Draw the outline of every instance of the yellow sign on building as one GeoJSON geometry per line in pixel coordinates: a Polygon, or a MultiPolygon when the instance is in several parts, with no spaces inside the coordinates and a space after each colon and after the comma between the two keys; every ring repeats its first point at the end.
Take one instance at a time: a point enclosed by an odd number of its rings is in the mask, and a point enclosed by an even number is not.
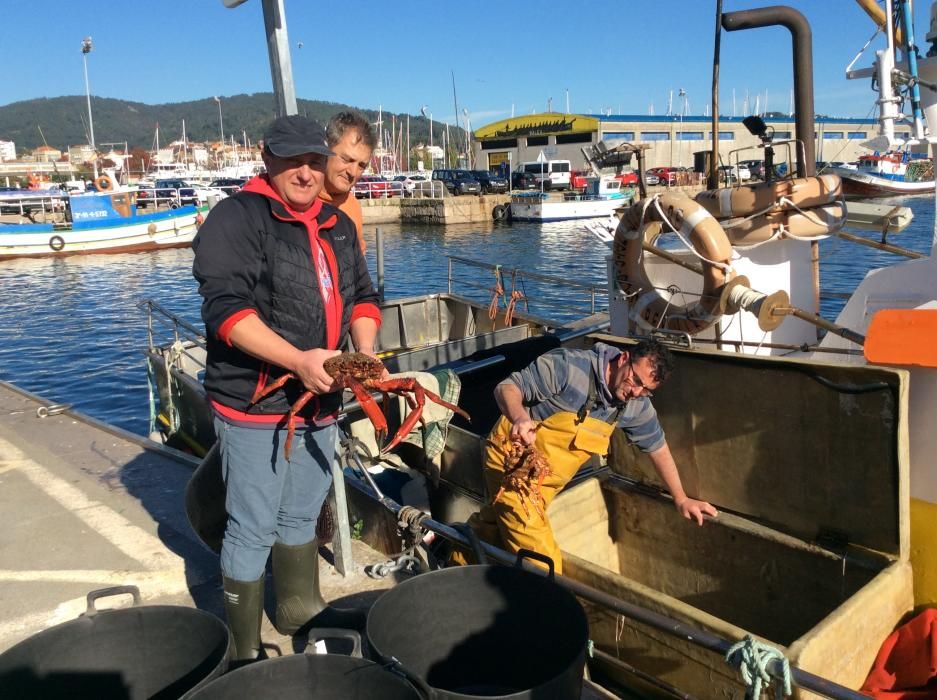
{"type": "Polygon", "coordinates": [[[492,123],[475,131],[475,138],[479,140],[492,139],[504,139],[534,135],[590,133],[598,131],[599,125],[598,119],[579,115],[556,113],[544,113],[507,119],[492,123]]]}

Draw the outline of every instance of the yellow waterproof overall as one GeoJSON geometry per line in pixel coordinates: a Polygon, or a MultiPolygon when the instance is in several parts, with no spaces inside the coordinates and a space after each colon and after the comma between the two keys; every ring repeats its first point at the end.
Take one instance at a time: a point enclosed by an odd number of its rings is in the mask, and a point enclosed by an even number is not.
{"type": "MultiPolygon", "coordinates": [[[[611,436],[616,426],[618,413],[613,414],[608,423],[589,417],[584,406],[578,415],[571,412],[559,412],[543,420],[536,432],[535,445],[545,456],[552,470],[542,483],[542,505],[544,512],[553,499],[592,455],[606,455],[611,436]]],[[[524,510],[519,493],[512,489],[506,489],[497,503],[487,504],[469,519],[469,524],[483,541],[513,553],[521,549],[528,549],[548,556],[553,560],[556,574],[562,573],[562,557],[547,516],[541,517],[534,505],[528,501],[524,510]]],[[[511,422],[502,416],[488,437],[484,475],[489,499],[494,498],[503,483],[506,454],[505,447],[510,441],[511,422]]],[[[467,563],[471,558],[458,550],[453,556],[454,563],[467,563]]]]}

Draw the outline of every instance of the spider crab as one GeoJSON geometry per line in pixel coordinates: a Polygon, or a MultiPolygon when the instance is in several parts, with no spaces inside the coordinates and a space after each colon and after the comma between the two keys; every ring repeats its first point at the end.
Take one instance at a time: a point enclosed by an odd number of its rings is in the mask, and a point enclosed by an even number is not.
{"type": "MultiPolygon", "coordinates": [[[[405,397],[410,410],[391,442],[381,449],[382,454],[388,452],[398,445],[415,426],[418,421],[426,425],[421,416],[426,398],[471,420],[464,410],[444,400],[418,383],[414,377],[381,379],[386,368],[380,360],[362,353],[341,353],[328,359],[323,363],[323,367],[342,389],[350,389],[360,404],[362,409],[375,428],[379,444],[387,437],[388,428],[385,416],[369,391],[379,391],[386,398],[388,394],[397,394],[405,397]]],[[[315,394],[306,390],[292,406],[288,414],[288,427],[284,453],[288,461],[295,428],[295,417],[315,394]]],[[[283,386],[287,381],[298,378],[292,373],[286,373],[270,384],[257,390],[251,400],[252,405],[283,386]]]]}
{"type": "Polygon", "coordinates": [[[504,472],[500,489],[491,503],[497,503],[506,490],[510,489],[518,493],[523,508],[529,518],[530,513],[527,504],[528,499],[541,517],[545,518],[542,493],[542,486],[544,479],[552,473],[550,466],[544,454],[533,445],[525,445],[520,441],[509,438],[505,438],[502,444],[507,450],[504,472]]]}

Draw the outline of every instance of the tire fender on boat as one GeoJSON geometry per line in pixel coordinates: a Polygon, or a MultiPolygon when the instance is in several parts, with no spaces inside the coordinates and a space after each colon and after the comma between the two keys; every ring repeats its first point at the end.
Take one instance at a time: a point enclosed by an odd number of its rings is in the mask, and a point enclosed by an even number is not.
{"type": "Polygon", "coordinates": [[[64,249],[65,243],[64,239],[60,236],[56,235],[49,238],[49,246],[53,251],[58,252],[64,249]]]}
{"type": "Polygon", "coordinates": [[[777,238],[793,238],[809,241],[828,236],[838,231],[844,226],[847,216],[847,208],[840,202],[800,211],[792,210],[777,211],[755,217],[724,220],[721,223],[733,247],[743,248],[759,244],[777,238]]]}
{"type": "Polygon", "coordinates": [[[94,187],[99,192],[108,192],[114,190],[114,184],[111,178],[106,175],[102,175],[94,180],[94,187]]]}
{"type": "Polygon", "coordinates": [[[785,179],[762,183],[702,191],[696,195],[695,200],[717,219],[724,219],[798,208],[803,209],[826,205],[842,199],[842,185],[840,177],[834,174],[824,174],[814,177],[785,179]]]}
{"type": "Polygon", "coordinates": [[[493,208],[492,212],[492,216],[494,221],[501,221],[505,219],[507,215],[507,207],[502,204],[498,204],[493,208]]]}
{"type": "Polygon", "coordinates": [[[725,231],[712,215],[698,203],[685,196],[667,193],[633,205],[625,210],[615,234],[613,253],[617,282],[623,292],[631,297],[631,319],[644,329],[661,328],[696,334],[710,327],[721,315],[719,300],[721,288],[736,275],[730,264],[732,248],[725,231]],[[644,267],[643,243],[653,244],[667,226],[664,217],[691,244],[695,252],[702,258],[703,276],[703,288],[698,302],[681,305],[661,295],[651,282],[644,267]]]}

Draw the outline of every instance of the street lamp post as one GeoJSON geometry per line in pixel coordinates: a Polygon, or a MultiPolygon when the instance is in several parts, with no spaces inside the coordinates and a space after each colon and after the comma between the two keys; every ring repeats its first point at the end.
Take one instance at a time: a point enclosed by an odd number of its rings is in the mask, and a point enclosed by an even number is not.
{"type": "Polygon", "coordinates": [[[83,56],[84,74],[86,89],[86,93],[89,124],[89,137],[92,150],[95,150],[95,141],[93,127],[93,122],[90,97],[90,89],[87,64],[87,54],[91,52],[93,47],[91,36],[84,38],[81,45],[81,51],[83,56]]]}
{"type": "Polygon", "coordinates": [[[680,133],[679,138],[681,139],[681,143],[678,148],[678,166],[682,168],[682,141],[684,140],[683,131],[683,119],[686,114],[687,108],[687,93],[683,88],[679,88],[678,94],[683,100],[680,119],[680,133]]]}
{"type": "Polygon", "coordinates": [[[223,121],[221,101],[220,96],[214,96],[214,100],[218,103],[219,119],[220,138],[221,144],[221,152],[222,164],[223,166],[224,154],[224,150],[225,144],[224,140],[223,121]]]}

